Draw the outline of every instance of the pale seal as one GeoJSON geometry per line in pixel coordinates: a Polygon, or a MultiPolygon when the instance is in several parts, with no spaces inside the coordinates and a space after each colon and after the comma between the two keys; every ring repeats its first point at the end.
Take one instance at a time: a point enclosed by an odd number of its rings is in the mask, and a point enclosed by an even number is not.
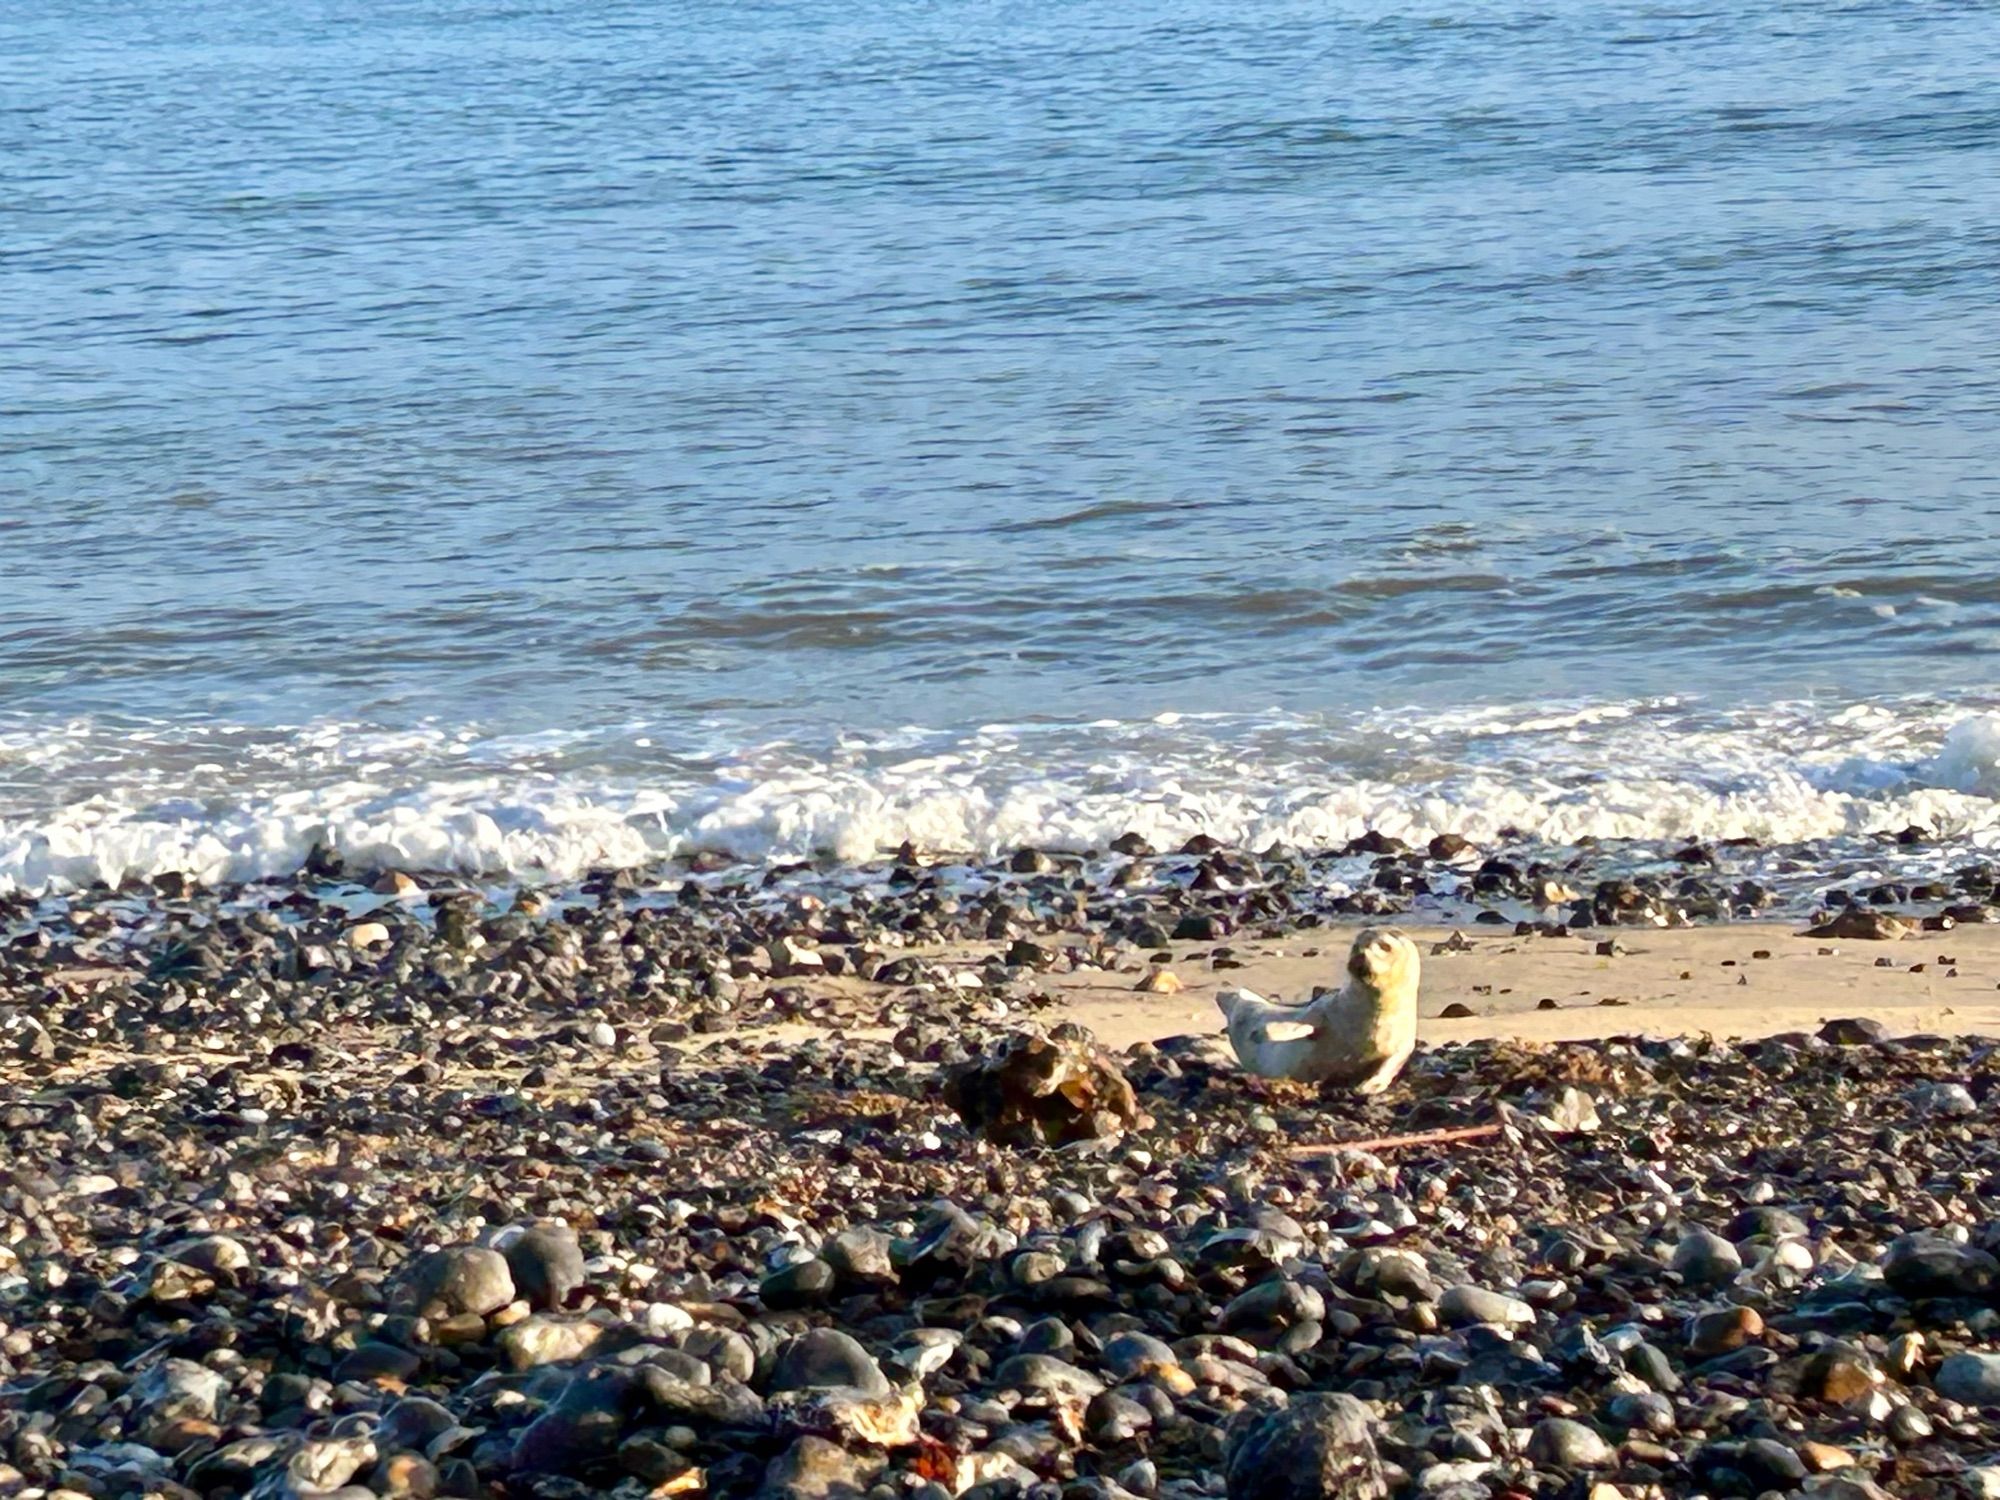
{"type": "Polygon", "coordinates": [[[1235,1055],[1245,1069],[1260,1076],[1337,1085],[1361,1094],[1381,1093],[1400,1072],[1414,1048],[1421,958],[1414,943],[1391,928],[1368,928],[1356,936],[1347,963],[1348,978],[1339,990],[1321,992],[1304,1005],[1284,1005],[1241,989],[1224,990],[1216,996],[1235,1055]]]}

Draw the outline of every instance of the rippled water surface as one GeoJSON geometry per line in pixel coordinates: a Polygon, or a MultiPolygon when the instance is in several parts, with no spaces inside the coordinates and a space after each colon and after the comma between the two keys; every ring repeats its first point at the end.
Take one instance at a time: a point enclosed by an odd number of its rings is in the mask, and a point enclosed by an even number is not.
{"type": "MultiPolygon", "coordinates": [[[[1147,722],[1163,711],[1340,715],[1381,703],[1450,710],[1554,700],[1852,701],[1991,685],[2000,615],[2000,75],[1990,6],[1940,3],[1522,4],[1057,4],[211,3],[0,4],[0,709],[20,745],[50,724],[462,726],[504,736],[644,723],[598,766],[646,782],[639,750],[922,727],[962,737],[988,721],[1147,722]]],[[[45,804],[95,787],[14,777],[17,798],[45,804]]]]}

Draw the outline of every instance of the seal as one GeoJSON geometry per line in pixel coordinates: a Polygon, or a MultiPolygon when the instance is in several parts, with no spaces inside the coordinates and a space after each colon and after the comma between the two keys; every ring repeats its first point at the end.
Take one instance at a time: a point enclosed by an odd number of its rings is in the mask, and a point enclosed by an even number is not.
{"type": "Polygon", "coordinates": [[[1382,1092],[1401,1071],[1415,1047],[1416,1006],[1421,964],[1416,945],[1392,928],[1367,928],[1358,934],[1349,953],[1346,982],[1337,990],[1321,990],[1305,1005],[1275,1003],[1245,989],[1221,990],[1215,998],[1238,1061],[1247,1071],[1266,1077],[1330,1084],[1364,1095],[1382,1092]]]}

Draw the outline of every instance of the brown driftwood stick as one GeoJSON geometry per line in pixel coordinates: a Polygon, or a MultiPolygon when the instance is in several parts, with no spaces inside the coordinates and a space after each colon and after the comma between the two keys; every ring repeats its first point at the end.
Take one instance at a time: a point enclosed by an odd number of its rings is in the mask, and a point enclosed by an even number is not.
{"type": "Polygon", "coordinates": [[[1294,1146],[1287,1149],[1286,1155],[1294,1159],[1333,1155],[1348,1151],[1376,1151],[1413,1146],[1450,1143],[1490,1138],[1501,1134],[1504,1127],[1498,1123],[1479,1126],[1445,1129],[1360,1140],[1294,1146]]]}

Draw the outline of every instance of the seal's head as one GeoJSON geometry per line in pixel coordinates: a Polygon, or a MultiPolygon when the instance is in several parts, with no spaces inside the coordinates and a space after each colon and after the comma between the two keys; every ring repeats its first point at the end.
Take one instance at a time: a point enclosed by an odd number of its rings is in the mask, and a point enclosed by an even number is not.
{"type": "Polygon", "coordinates": [[[1357,981],[1383,993],[1397,993],[1406,988],[1414,993],[1418,980],[1420,960],[1416,944],[1395,928],[1371,928],[1362,929],[1353,943],[1347,964],[1348,972],[1357,981]]]}

